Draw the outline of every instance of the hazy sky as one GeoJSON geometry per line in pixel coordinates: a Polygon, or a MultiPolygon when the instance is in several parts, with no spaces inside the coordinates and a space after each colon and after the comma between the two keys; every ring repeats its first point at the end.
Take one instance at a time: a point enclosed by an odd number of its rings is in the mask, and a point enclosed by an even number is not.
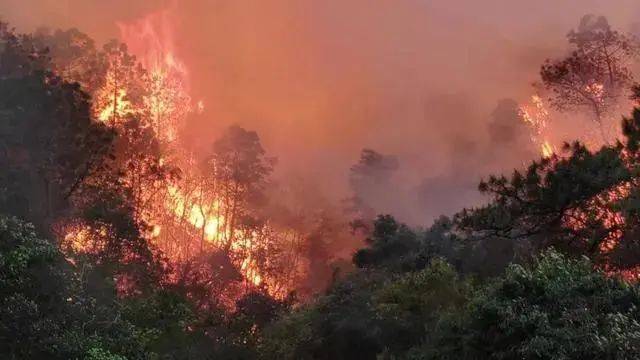
{"type": "MultiPolygon", "coordinates": [[[[562,55],[566,50],[565,35],[585,13],[606,15],[614,27],[627,30],[636,19],[640,22],[640,2],[633,0],[339,0],[185,0],[172,2],[178,54],[189,66],[193,97],[204,100],[207,112],[189,127],[198,129],[198,141],[208,143],[227,125],[234,123],[259,131],[268,151],[279,157],[279,176],[283,178],[297,174],[316,180],[327,191],[336,190],[337,198],[344,195],[348,168],[357,159],[360,148],[369,147],[399,156],[408,184],[415,184],[420,179],[452,172],[451,145],[461,138],[487,141],[486,124],[492,109],[501,98],[511,97],[521,101],[531,93],[530,84],[536,80],[540,64],[546,58],[562,55]]],[[[100,41],[119,36],[116,22],[127,22],[169,5],[168,1],[96,0],[0,0],[0,16],[24,32],[43,25],[54,27],[77,27],[100,41]]]]}

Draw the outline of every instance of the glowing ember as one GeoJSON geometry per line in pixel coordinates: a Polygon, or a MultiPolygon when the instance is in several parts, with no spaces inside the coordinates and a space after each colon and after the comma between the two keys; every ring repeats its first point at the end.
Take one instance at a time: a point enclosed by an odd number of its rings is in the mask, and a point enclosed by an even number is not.
{"type": "MultiPolygon", "coordinates": [[[[589,200],[586,206],[587,210],[575,209],[567,213],[563,219],[565,226],[575,232],[593,231],[593,224],[600,224],[602,228],[596,236],[605,236],[599,244],[599,251],[605,256],[612,254],[616,249],[623,235],[623,230],[625,223],[625,218],[620,209],[615,206],[616,202],[629,196],[631,189],[631,183],[623,183],[609,190],[595,196],[589,200]]],[[[611,268],[605,264],[603,269],[611,274],[621,275],[626,278],[631,279],[639,276],[635,271],[629,270],[621,272],[617,269],[611,268]]]]}
{"type": "Polygon", "coordinates": [[[100,228],[96,229],[81,223],[68,224],[70,225],[63,226],[63,234],[61,244],[63,249],[66,249],[76,253],[96,253],[102,249],[103,244],[102,240],[108,233],[106,228],[100,228]]]}
{"type": "Polygon", "coordinates": [[[64,236],[63,241],[63,247],[68,248],[76,252],[87,252],[91,249],[89,239],[90,233],[90,229],[83,227],[78,226],[78,227],[70,229],[64,236]]]}
{"type": "Polygon", "coordinates": [[[604,88],[603,84],[598,83],[595,83],[588,85],[585,87],[585,91],[590,94],[592,98],[600,104],[604,104],[604,88]]]}

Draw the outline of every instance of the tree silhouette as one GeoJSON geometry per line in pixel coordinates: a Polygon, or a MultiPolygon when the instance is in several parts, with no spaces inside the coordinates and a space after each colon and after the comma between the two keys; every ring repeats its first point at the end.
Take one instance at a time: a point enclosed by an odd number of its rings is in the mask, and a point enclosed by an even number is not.
{"type": "Polygon", "coordinates": [[[631,59],[637,55],[637,49],[633,38],[612,29],[606,19],[601,16],[586,15],[581,20],[577,30],[572,30],[568,35],[568,41],[574,48],[571,54],[564,59],[554,60],[548,60],[542,65],[540,73],[544,86],[553,93],[550,99],[552,105],[560,111],[585,110],[591,113],[600,130],[602,138],[606,143],[607,139],[603,123],[610,110],[615,107],[628,91],[633,79],[632,74],[628,66],[631,59]]]}

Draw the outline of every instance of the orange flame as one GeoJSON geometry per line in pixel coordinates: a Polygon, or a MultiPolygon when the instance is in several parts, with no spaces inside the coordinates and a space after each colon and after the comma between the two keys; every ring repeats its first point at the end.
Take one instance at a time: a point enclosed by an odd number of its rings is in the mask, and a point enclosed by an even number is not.
{"type": "Polygon", "coordinates": [[[555,151],[548,139],[548,127],[550,115],[541,97],[537,95],[532,95],[529,103],[521,105],[519,109],[520,116],[527,126],[528,125],[532,132],[531,137],[531,141],[540,148],[540,154],[545,158],[551,157],[555,151]]]}
{"type": "MultiPolygon", "coordinates": [[[[183,171],[181,179],[168,181],[160,186],[136,185],[145,200],[135,212],[140,221],[151,226],[144,229],[143,234],[175,262],[188,260],[204,249],[223,249],[227,251],[242,275],[246,284],[267,289],[272,296],[285,296],[288,291],[274,279],[270,279],[262,272],[254,254],[256,249],[263,245],[259,235],[245,230],[233,229],[227,221],[223,204],[214,191],[206,187],[194,163],[195,155],[186,153],[180,145],[180,129],[190,112],[204,112],[204,104],[201,100],[193,104],[189,91],[189,69],[178,57],[175,49],[171,13],[167,10],[150,14],[134,22],[118,24],[123,42],[145,69],[142,95],[130,100],[127,95],[134,90],[112,80],[108,72],[104,87],[96,92],[97,104],[103,107],[96,110],[97,118],[113,127],[122,126],[121,122],[115,120],[131,115],[137,116],[144,125],[152,130],[166,154],[171,154],[170,158],[160,157],[160,166],[179,164],[183,171]]],[[[75,251],[91,251],[91,245],[96,236],[96,230],[80,225],[69,226],[63,239],[75,251]]]]}
{"type": "Polygon", "coordinates": [[[127,98],[127,93],[126,89],[117,89],[114,96],[109,90],[108,94],[103,93],[102,96],[109,98],[105,107],[99,111],[98,116],[98,120],[105,122],[111,121],[117,118],[122,118],[130,114],[136,113],[131,102],[127,98]]]}
{"type": "Polygon", "coordinates": [[[147,69],[147,93],[144,97],[144,109],[150,117],[153,128],[160,139],[170,141],[176,140],[180,124],[186,114],[192,111],[191,99],[188,93],[188,72],[187,67],[175,54],[174,40],[170,10],[164,10],[149,15],[130,24],[120,23],[119,26],[122,38],[132,53],[136,55],[145,69],[147,69]]]}
{"type": "Polygon", "coordinates": [[[215,242],[219,236],[220,226],[223,221],[222,216],[212,215],[218,213],[220,205],[219,201],[213,200],[204,205],[195,204],[182,194],[178,188],[174,186],[170,186],[168,190],[169,195],[167,206],[179,218],[184,218],[193,226],[198,229],[203,229],[207,241],[211,242],[215,242]]]}
{"type": "MultiPolygon", "coordinates": [[[[188,92],[189,72],[187,67],[176,54],[170,10],[165,10],[151,14],[131,23],[119,25],[122,39],[147,71],[146,92],[137,112],[145,115],[159,140],[165,140],[165,144],[177,148],[179,129],[190,111],[204,112],[204,103],[200,100],[194,107],[188,92]]],[[[250,254],[244,250],[255,241],[252,235],[241,232],[231,234],[225,219],[222,215],[221,202],[200,186],[187,191],[174,183],[166,186],[164,200],[156,203],[148,222],[159,224],[169,215],[179,222],[186,221],[212,247],[222,247],[227,241],[232,241],[228,247],[238,260],[238,267],[248,281],[257,286],[263,284],[263,278],[250,254]]],[[[154,225],[151,235],[155,242],[162,245],[164,236],[170,233],[170,224],[154,225]]],[[[188,169],[184,174],[181,184],[196,183],[200,175],[188,169]]],[[[172,151],[185,159],[174,159],[187,166],[192,166],[191,156],[179,151],[172,151]]],[[[193,232],[191,242],[197,241],[197,236],[193,232]]],[[[171,256],[171,248],[163,249],[171,256]]]]}
{"type": "Polygon", "coordinates": [[[551,144],[547,141],[545,141],[541,146],[541,153],[544,158],[548,158],[550,157],[555,153],[554,149],[551,144]]]}

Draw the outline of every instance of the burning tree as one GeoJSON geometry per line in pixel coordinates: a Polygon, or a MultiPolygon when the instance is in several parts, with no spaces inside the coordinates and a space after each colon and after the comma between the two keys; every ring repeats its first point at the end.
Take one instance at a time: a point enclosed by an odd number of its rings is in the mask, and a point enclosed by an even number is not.
{"type": "Polygon", "coordinates": [[[255,206],[264,199],[264,189],[268,177],[272,171],[274,159],[267,157],[256,133],[233,125],[213,146],[213,152],[206,162],[205,175],[214,187],[217,187],[219,196],[223,211],[222,215],[225,220],[220,233],[222,247],[228,250],[241,232],[246,233],[252,231],[255,226],[259,224],[260,219],[254,216],[255,212],[255,206]]]}
{"type": "Polygon", "coordinates": [[[94,95],[94,103],[97,118],[104,122],[110,122],[115,124],[127,115],[132,114],[136,111],[132,102],[139,103],[144,92],[144,85],[142,81],[144,73],[144,70],[135,57],[128,52],[126,44],[114,40],[105,45],[103,51],[106,58],[107,65],[107,69],[102,86],[98,89],[94,95]]]}
{"type": "Polygon", "coordinates": [[[638,277],[640,246],[637,241],[638,227],[638,189],[640,185],[638,177],[639,162],[638,149],[640,122],[640,109],[635,109],[632,117],[623,119],[622,125],[625,142],[607,146],[596,152],[589,151],[584,145],[577,143],[565,146],[565,157],[555,155],[532,163],[525,172],[515,171],[511,177],[491,177],[480,185],[480,191],[492,196],[492,201],[486,206],[464,211],[457,215],[457,224],[469,239],[481,241],[488,239],[507,239],[516,250],[538,249],[551,246],[568,253],[590,256],[602,269],[632,277],[638,277]]]}
{"type": "MultiPolygon", "coordinates": [[[[309,228],[282,223],[268,214],[266,190],[275,161],[267,155],[256,133],[236,126],[229,128],[212,146],[210,154],[190,152],[179,132],[187,117],[203,106],[193,106],[188,90],[188,70],[174,52],[167,12],[160,12],[129,24],[119,24],[124,42],[111,41],[99,50],[89,37],[76,30],[60,31],[39,31],[35,37],[18,38],[3,28],[7,43],[21,43],[26,50],[19,52],[11,46],[4,46],[1,71],[27,73],[29,68],[59,71],[64,78],[42,76],[45,91],[64,86],[56,100],[59,106],[69,105],[66,114],[77,112],[80,119],[73,124],[86,127],[72,131],[89,133],[86,144],[77,139],[55,144],[42,140],[43,153],[56,155],[59,147],[78,145],[79,163],[71,163],[72,153],[65,153],[70,179],[65,179],[63,198],[72,206],[63,216],[52,218],[53,229],[70,257],[83,257],[99,264],[103,275],[115,277],[122,294],[137,293],[152,279],[183,286],[196,303],[205,307],[232,304],[241,295],[255,291],[282,299],[304,282],[311,256],[306,245],[312,235],[309,228]],[[31,60],[21,65],[13,62],[20,57],[31,60]]],[[[24,153],[11,146],[1,161],[18,161],[24,153]]],[[[68,138],[51,127],[55,140],[68,138]]],[[[55,112],[54,108],[44,107],[32,111],[55,112]]],[[[314,268],[322,268],[322,264],[313,263],[314,268]]],[[[7,96],[0,101],[15,101],[7,96]]],[[[45,135],[33,131],[32,136],[45,135]]],[[[327,283],[324,279],[313,283],[327,283]]]]}
{"type": "Polygon", "coordinates": [[[512,153],[517,153],[519,158],[530,158],[533,152],[531,146],[527,146],[529,142],[525,137],[530,137],[531,142],[544,150],[543,145],[539,137],[545,124],[540,124],[537,120],[545,121],[540,117],[536,117],[539,113],[519,105],[514,99],[501,99],[491,113],[491,121],[488,126],[488,128],[492,149],[502,152],[506,150],[512,153]],[[531,136],[531,131],[535,134],[531,136]]]}
{"type": "Polygon", "coordinates": [[[530,138],[532,142],[538,146],[543,157],[547,158],[552,156],[555,151],[554,147],[550,142],[548,136],[550,120],[550,114],[540,96],[536,94],[531,97],[530,103],[521,105],[518,110],[520,117],[529,128],[531,132],[530,138]]]}
{"type": "Polygon", "coordinates": [[[140,63],[145,70],[144,81],[145,93],[140,111],[144,112],[151,127],[162,142],[171,142],[178,139],[178,131],[189,112],[193,111],[192,100],[188,93],[188,72],[187,67],[176,55],[169,11],[160,11],[149,15],[131,23],[118,23],[122,37],[133,53],[138,54],[140,63]]]}
{"type": "Polygon", "coordinates": [[[89,94],[93,94],[102,86],[108,66],[105,53],[96,48],[94,40],[84,33],[75,28],[66,30],[57,30],[53,31],[46,28],[40,28],[34,35],[34,41],[39,48],[46,49],[51,61],[51,70],[69,82],[76,82],[82,85],[83,89],[89,94]]]}
{"type": "Polygon", "coordinates": [[[606,18],[587,15],[582,18],[577,30],[572,30],[568,35],[568,41],[574,48],[573,52],[568,57],[558,60],[548,60],[542,65],[540,73],[544,86],[553,92],[550,102],[556,108],[561,111],[568,111],[576,109],[586,110],[592,114],[594,121],[598,124],[603,140],[607,142],[607,135],[603,124],[608,114],[624,97],[629,88],[633,78],[628,66],[631,59],[637,55],[634,39],[617,31],[612,30],[606,18]]]}

